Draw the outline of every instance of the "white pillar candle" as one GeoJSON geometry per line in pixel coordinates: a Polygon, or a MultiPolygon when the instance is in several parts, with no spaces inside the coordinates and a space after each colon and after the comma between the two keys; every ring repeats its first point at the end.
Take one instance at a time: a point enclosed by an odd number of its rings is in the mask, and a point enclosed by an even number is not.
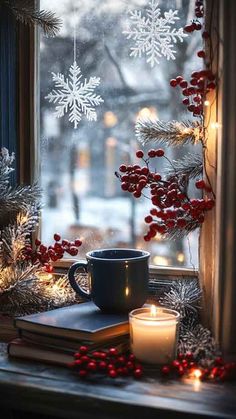
{"type": "Polygon", "coordinates": [[[162,307],[151,306],[138,309],[132,311],[129,316],[130,327],[131,345],[132,351],[136,357],[141,361],[153,364],[162,364],[167,363],[174,359],[176,355],[178,333],[179,313],[173,310],[162,307]]]}

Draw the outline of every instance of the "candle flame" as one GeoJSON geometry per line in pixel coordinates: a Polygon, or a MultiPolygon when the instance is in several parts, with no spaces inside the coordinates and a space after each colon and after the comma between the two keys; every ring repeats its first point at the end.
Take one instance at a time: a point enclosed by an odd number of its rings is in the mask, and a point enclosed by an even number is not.
{"type": "Polygon", "coordinates": [[[154,317],[157,315],[157,307],[155,305],[151,305],[151,316],[154,317]]]}
{"type": "Polygon", "coordinates": [[[129,289],[128,285],[125,289],[125,295],[128,296],[129,294],[129,289]]]}

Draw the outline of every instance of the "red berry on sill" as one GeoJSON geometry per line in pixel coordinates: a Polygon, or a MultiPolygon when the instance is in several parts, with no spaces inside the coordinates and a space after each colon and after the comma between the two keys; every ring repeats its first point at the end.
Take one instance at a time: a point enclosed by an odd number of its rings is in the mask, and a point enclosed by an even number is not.
{"type": "Polygon", "coordinates": [[[144,236],[144,240],[147,242],[151,240],[151,238],[148,234],[144,236]]]}
{"type": "Polygon", "coordinates": [[[164,365],[161,369],[161,371],[162,375],[166,376],[170,374],[170,367],[168,365],[164,365]]]}
{"type": "Polygon", "coordinates": [[[88,347],[84,345],[82,345],[81,347],[80,345],[79,352],[82,354],[87,354],[88,352],[88,347]]]}
{"type": "Polygon", "coordinates": [[[170,82],[170,86],[172,87],[176,87],[178,83],[176,79],[171,79],[170,82]]]}
{"type": "Polygon", "coordinates": [[[79,367],[84,363],[80,360],[82,359],[77,359],[74,361],[74,365],[78,367],[79,367]]]}
{"type": "Polygon", "coordinates": [[[184,374],[184,370],[183,366],[180,365],[178,368],[178,372],[177,370],[179,376],[183,376],[184,374]]]}
{"type": "Polygon", "coordinates": [[[78,253],[78,249],[75,247],[71,247],[69,251],[68,249],[68,253],[72,256],[76,256],[78,253]]]}
{"type": "Polygon", "coordinates": [[[139,158],[143,158],[144,154],[142,150],[138,150],[136,153],[136,157],[139,158]]]}
{"type": "Polygon", "coordinates": [[[35,239],[35,244],[36,246],[40,246],[41,242],[39,239],[35,239]]]}
{"type": "Polygon", "coordinates": [[[192,360],[193,358],[193,353],[191,352],[187,352],[185,356],[187,360],[192,360]]]}
{"type": "Polygon", "coordinates": [[[158,149],[158,151],[157,149],[155,153],[157,157],[163,157],[164,155],[164,150],[162,149],[158,149]]]}
{"type": "Polygon", "coordinates": [[[116,348],[110,348],[108,352],[109,355],[112,356],[117,356],[118,354],[118,352],[116,348]]]}
{"type": "Polygon", "coordinates": [[[79,375],[81,378],[85,378],[88,374],[89,373],[85,370],[81,370],[79,371],[79,375]]]}
{"type": "Polygon", "coordinates": [[[91,371],[95,372],[97,369],[97,367],[96,362],[91,361],[87,364],[87,368],[90,372],[91,371]]]}
{"type": "Polygon", "coordinates": [[[104,361],[100,361],[98,365],[98,368],[101,370],[103,370],[107,368],[107,363],[104,361]]]}
{"type": "Polygon", "coordinates": [[[155,151],[156,150],[152,149],[148,151],[148,156],[151,158],[155,157],[155,151]]]}
{"type": "Polygon", "coordinates": [[[141,378],[143,375],[143,370],[140,368],[136,368],[133,373],[134,377],[137,378],[141,378]]]}
{"type": "Polygon", "coordinates": [[[116,378],[117,376],[117,371],[115,369],[111,369],[110,371],[109,369],[108,375],[112,378],[116,378]]]}
{"type": "Polygon", "coordinates": [[[224,363],[223,359],[221,357],[217,357],[217,359],[216,357],[214,361],[215,365],[220,366],[222,366],[224,363]]]}
{"type": "Polygon", "coordinates": [[[184,354],[183,353],[179,353],[178,356],[179,361],[180,360],[184,359],[184,354]]]}

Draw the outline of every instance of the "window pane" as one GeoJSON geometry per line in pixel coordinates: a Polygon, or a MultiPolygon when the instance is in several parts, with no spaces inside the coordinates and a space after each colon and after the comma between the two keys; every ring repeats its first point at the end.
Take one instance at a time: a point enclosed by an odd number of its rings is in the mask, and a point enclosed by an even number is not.
{"type": "MultiPolygon", "coordinates": [[[[135,123],[140,116],[155,117],[165,120],[189,118],[181,102],[180,90],[176,91],[169,86],[169,80],[177,75],[188,75],[201,65],[199,58],[195,58],[201,42],[200,34],[185,38],[183,43],[178,43],[174,46],[177,52],[175,61],[160,58],[160,63],[151,69],[144,58],[134,58],[129,56],[131,43],[122,32],[127,28],[127,10],[134,9],[145,11],[148,1],[140,0],[71,0],[52,1],[41,0],[41,9],[48,9],[48,5],[63,20],[63,26],[57,38],[41,37],[40,54],[41,121],[40,126],[41,156],[41,181],[44,192],[44,207],[42,213],[42,238],[46,245],[50,243],[55,232],[68,239],[82,238],[84,244],[80,249],[81,258],[91,249],[111,247],[138,247],[151,251],[151,262],[156,265],[197,266],[198,244],[198,233],[192,233],[189,238],[173,241],[164,240],[160,237],[147,243],[142,239],[147,229],[143,218],[149,213],[150,202],[144,198],[136,200],[121,190],[119,180],[113,175],[122,163],[134,163],[135,150],[141,147],[134,134],[135,123]],[[96,89],[96,94],[100,94],[105,102],[96,107],[97,121],[90,121],[83,115],[76,131],[69,119],[69,112],[59,119],[54,117],[55,105],[44,98],[55,88],[51,73],[61,73],[67,76],[74,59],[74,44],[73,39],[74,27],[76,27],[76,61],[82,72],[82,78],[101,77],[101,83],[96,89]]],[[[158,1],[162,12],[178,8],[180,19],[175,26],[182,27],[193,17],[194,2],[182,0],[158,1]]],[[[178,158],[188,152],[196,152],[197,146],[185,146],[178,149],[165,149],[169,158],[178,158]]],[[[164,163],[158,161],[158,172],[163,172],[164,163]]],[[[146,150],[152,147],[151,143],[146,150]]]]}

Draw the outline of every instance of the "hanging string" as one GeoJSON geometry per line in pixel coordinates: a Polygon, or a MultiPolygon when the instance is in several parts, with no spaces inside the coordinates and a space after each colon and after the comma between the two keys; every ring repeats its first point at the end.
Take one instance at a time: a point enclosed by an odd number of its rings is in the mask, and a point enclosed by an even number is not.
{"type": "Polygon", "coordinates": [[[76,25],[75,10],[75,6],[73,11],[74,17],[74,22],[73,37],[73,45],[74,59],[74,63],[76,60],[76,25]]]}

